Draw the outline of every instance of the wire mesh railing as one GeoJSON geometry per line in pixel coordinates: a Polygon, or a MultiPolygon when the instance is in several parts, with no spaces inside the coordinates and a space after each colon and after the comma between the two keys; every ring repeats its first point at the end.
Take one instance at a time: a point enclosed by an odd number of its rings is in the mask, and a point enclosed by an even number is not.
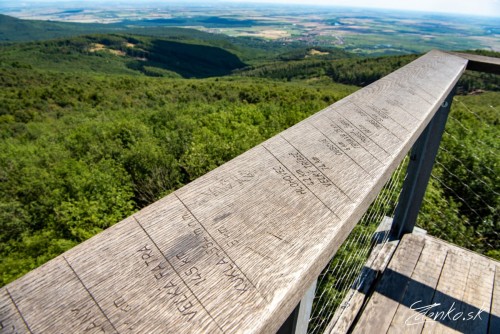
{"type": "Polygon", "coordinates": [[[408,163],[408,156],[406,156],[385,185],[375,200],[327,266],[318,277],[317,286],[311,316],[308,327],[308,333],[315,334],[324,332],[349,290],[355,285],[363,284],[360,274],[372,250],[376,243],[385,243],[390,238],[388,229],[376,241],[373,237],[376,230],[385,217],[392,217],[395,210],[404,179],[404,172],[408,163]]]}
{"type": "Polygon", "coordinates": [[[500,259],[500,240],[499,235],[500,225],[498,209],[500,205],[500,146],[498,140],[500,133],[498,126],[500,119],[498,108],[500,98],[498,93],[484,93],[476,96],[456,96],[449,117],[420,213],[418,219],[417,225],[425,229],[432,235],[495,258],[500,259]]]}

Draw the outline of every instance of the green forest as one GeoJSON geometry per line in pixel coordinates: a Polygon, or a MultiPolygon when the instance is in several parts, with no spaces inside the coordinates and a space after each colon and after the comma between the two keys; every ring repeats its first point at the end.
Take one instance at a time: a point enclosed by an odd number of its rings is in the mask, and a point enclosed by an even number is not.
{"type": "MultiPolygon", "coordinates": [[[[4,285],[178,188],[314,113],[413,60],[418,55],[371,58],[359,58],[345,52],[332,50],[327,56],[306,57],[308,48],[287,47],[251,40],[204,40],[186,30],[169,28],[162,33],[156,30],[148,36],[128,33],[98,34],[28,42],[4,43],[0,47],[0,285],[4,285]]],[[[499,75],[468,73],[461,80],[436,167],[426,197],[419,225],[438,237],[500,259],[498,206],[500,189],[498,145],[500,113],[499,75]]]]}

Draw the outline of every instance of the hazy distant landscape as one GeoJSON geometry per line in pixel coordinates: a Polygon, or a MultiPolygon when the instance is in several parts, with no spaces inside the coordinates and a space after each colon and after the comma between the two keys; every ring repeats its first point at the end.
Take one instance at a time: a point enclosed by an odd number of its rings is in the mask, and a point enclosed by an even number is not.
{"type": "MultiPolygon", "coordinates": [[[[336,7],[309,6],[301,5],[237,4],[225,3],[203,4],[198,3],[188,4],[102,4],[91,2],[83,7],[81,3],[65,3],[56,5],[44,2],[27,5],[13,5],[0,7],[0,13],[18,18],[33,20],[46,20],[70,23],[80,22],[87,23],[90,30],[115,31],[156,27],[181,27],[192,28],[207,32],[235,37],[247,36],[272,40],[286,44],[298,43],[309,46],[337,47],[354,53],[378,55],[385,54],[404,54],[424,52],[434,48],[447,50],[466,49],[481,49],[500,51],[500,28],[497,18],[489,17],[397,11],[336,7]]],[[[9,40],[9,36],[3,36],[2,40],[9,40]]]]}

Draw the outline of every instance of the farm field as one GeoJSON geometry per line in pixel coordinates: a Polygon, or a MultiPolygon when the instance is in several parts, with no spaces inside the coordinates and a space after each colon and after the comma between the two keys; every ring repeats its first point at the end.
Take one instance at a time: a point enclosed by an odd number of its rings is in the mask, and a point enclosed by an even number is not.
{"type": "Polygon", "coordinates": [[[46,20],[69,23],[86,23],[95,30],[115,30],[144,29],[154,27],[184,27],[232,37],[247,37],[268,39],[285,44],[299,43],[310,46],[336,47],[359,54],[369,55],[421,53],[435,48],[447,50],[466,49],[485,49],[493,51],[500,51],[500,28],[495,18],[471,16],[365,9],[353,9],[340,7],[256,5],[244,4],[216,3],[211,5],[193,4],[153,4],[149,6],[119,5],[108,6],[101,4],[93,3],[84,8],[68,4],[63,8],[55,8],[43,4],[27,7],[0,7],[0,13],[23,19],[36,20],[46,20]]]}

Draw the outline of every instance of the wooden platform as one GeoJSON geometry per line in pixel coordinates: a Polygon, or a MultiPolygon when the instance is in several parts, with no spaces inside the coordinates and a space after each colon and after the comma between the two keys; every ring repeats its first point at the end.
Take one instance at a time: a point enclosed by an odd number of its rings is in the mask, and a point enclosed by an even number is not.
{"type": "Polygon", "coordinates": [[[404,236],[397,248],[395,253],[377,284],[357,321],[351,329],[352,333],[487,333],[500,333],[500,262],[493,260],[427,235],[408,234],[404,236]]]}

